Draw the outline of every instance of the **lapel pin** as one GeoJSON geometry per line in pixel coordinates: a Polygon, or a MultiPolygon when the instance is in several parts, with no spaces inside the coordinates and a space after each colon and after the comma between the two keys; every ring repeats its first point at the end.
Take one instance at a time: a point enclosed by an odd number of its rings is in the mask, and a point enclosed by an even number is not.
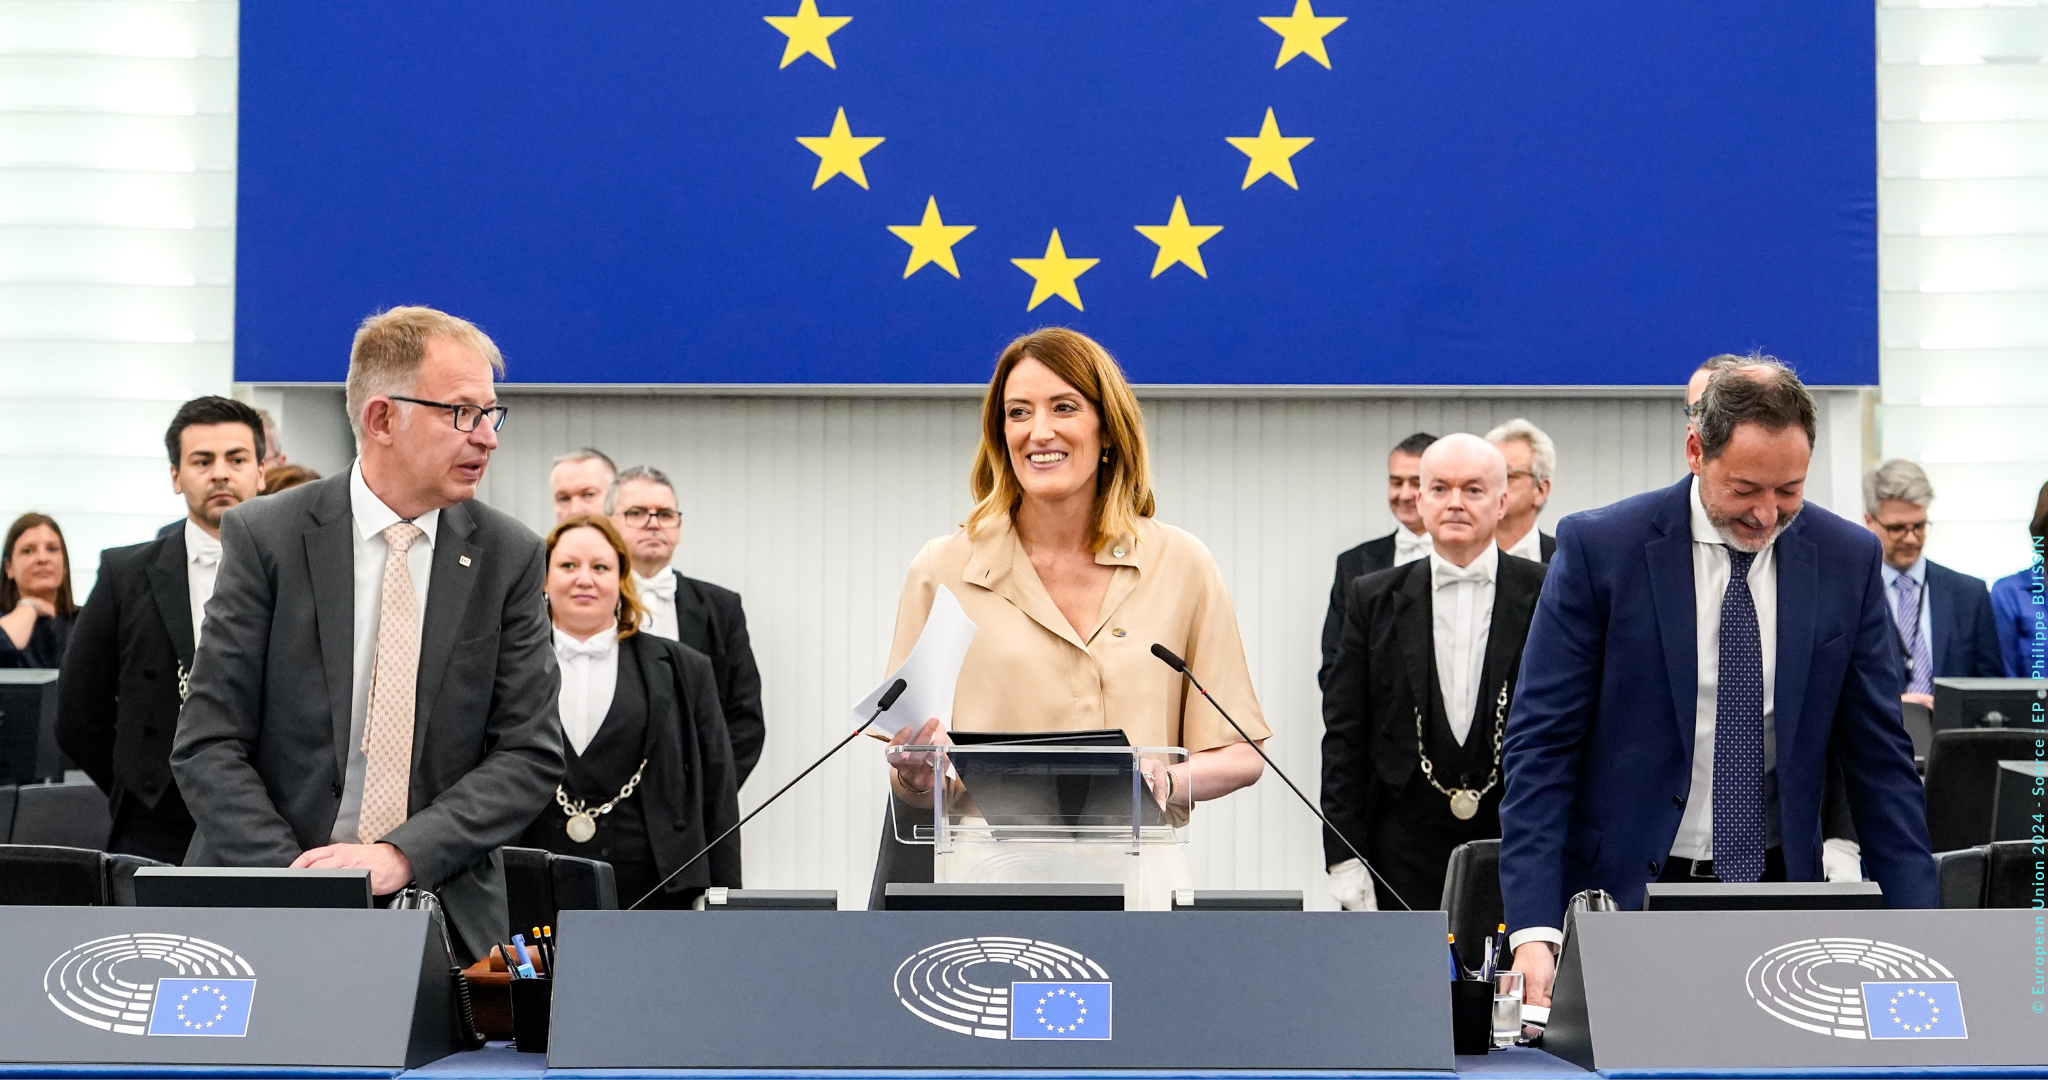
{"type": "Polygon", "coordinates": [[[467,555],[459,556],[458,561],[460,565],[466,567],[471,565],[471,560],[467,555]]]}

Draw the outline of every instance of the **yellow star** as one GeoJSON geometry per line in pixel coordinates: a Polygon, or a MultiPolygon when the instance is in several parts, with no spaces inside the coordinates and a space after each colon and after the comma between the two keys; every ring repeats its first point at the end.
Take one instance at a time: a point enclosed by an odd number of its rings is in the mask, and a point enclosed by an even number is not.
{"type": "Polygon", "coordinates": [[[860,158],[884,141],[884,137],[856,137],[852,136],[843,107],[838,110],[829,135],[822,137],[797,137],[797,141],[821,157],[813,186],[814,190],[836,175],[844,174],[864,189],[869,188],[860,158]]]}
{"type": "MultiPolygon", "coordinates": [[[[802,0],[796,16],[764,16],[764,20],[787,37],[786,47],[779,67],[784,69],[803,54],[814,55],[829,67],[837,69],[827,38],[853,20],[850,16],[820,16],[814,0],[802,0]]],[[[1318,42],[1315,49],[1320,53],[1321,47],[1318,42]]]]}
{"type": "Polygon", "coordinates": [[[1221,231],[1223,226],[1197,226],[1190,224],[1181,197],[1177,196],[1168,222],[1164,225],[1136,225],[1134,229],[1159,246],[1151,276],[1155,278],[1166,269],[1177,263],[1183,264],[1206,279],[1206,270],[1199,251],[1200,245],[1221,231]]]}
{"type": "Polygon", "coordinates": [[[1283,17],[1261,17],[1259,21],[1282,36],[1283,40],[1275,68],[1283,67],[1289,60],[1300,55],[1308,55],[1328,70],[1331,66],[1322,38],[1346,21],[1347,17],[1322,17],[1315,14],[1309,0],[1296,0],[1292,15],[1283,17]]]}
{"type": "Polygon", "coordinates": [[[1093,258],[1080,259],[1067,257],[1058,230],[1053,229],[1043,258],[1013,258],[1011,262],[1036,280],[1026,311],[1033,310],[1050,297],[1057,296],[1065,300],[1078,310],[1084,310],[1076,282],[1079,276],[1095,266],[1101,260],[1093,258]]]}
{"type": "Polygon", "coordinates": [[[889,225],[888,230],[912,246],[904,275],[906,279],[925,265],[935,263],[957,279],[960,275],[951,247],[977,228],[970,225],[946,225],[941,218],[934,197],[930,197],[919,225],[889,225]]]}
{"type": "Polygon", "coordinates": [[[1257,137],[1226,137],[1226,141],[1250,157],[1242,188],[1247,188],[1266,175],[1274,175],[1294,189],[1299,190],[1291,165],[1290,157],[1314,141],[1313,137],[1287,137],[1280,134],[1273,109],[1269,107],[1257,137]]]}

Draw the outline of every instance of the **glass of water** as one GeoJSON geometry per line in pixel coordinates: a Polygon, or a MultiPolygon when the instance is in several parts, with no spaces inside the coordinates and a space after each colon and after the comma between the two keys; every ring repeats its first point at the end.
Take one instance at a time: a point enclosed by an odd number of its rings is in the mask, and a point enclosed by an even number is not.
{"type": "Polygon", "coordinates": [[[1493,1045],[1498,1048],[1514,1045],[1520,1041],[1522,1032],[1523,973],[1515,971],[1501,971],[1494,974],[1494,992],[1491,1024],[1493,1045]]]}

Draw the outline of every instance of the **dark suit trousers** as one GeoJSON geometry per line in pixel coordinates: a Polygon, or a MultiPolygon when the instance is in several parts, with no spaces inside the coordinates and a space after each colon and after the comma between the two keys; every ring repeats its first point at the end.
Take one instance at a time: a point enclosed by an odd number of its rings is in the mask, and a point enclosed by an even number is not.
{"type": "Polygon", "coordinates": [[[176,787],[171,785],[153,808],[141,799],[126,791],[119,792],[118,804],[106,850],[111,853],[135,855],[174,865],[181,865],[195,830],[195,824],[176,787]]]}
{"type": "Polygon", "coordinates": [[[1366,852],[1384,883],[1374,881],[1380,910],[1402,910],[1402,899],[1414,910],[1434,910],[1439,908],[1450,855],[1460,844],[1479,839],[1496,839],[1501,835],[1498,812],[1501,791],[1498,786],[1482,800],[1479,813],[1463,822],[1450,813],[1449,801],[1417,773],[1399,794],[1376,782],[1372,822],[1365,840],[1366,852]],[[1387,894],[1388,884],[1401,897],[1397,900],[1387,894]]]}

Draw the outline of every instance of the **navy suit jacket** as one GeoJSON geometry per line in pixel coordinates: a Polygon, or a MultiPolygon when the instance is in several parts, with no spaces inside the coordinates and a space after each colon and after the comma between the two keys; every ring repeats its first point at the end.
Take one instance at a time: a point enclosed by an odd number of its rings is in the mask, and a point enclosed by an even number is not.
{"type": "MultiPolygon", "coordinates": [[[[1532,623],[1505,738],[1500,879],[1509,929],[1561,926],[1567,899],[1583,889],[1605,888],[1624,910],[1637,908],[1670,853],[1687,798],[1712,796],[1690,790],[1698,689],[1689,478],[1673,486],[1565,518],[1532,623]]],[[[1865,866],[1893,907],[1937,907],[1938,891],[1925,823],[1924,796],[1899,712],[1903,669],[1882,586],[1879,543],[1868,531],[1809,503],[1776,542],[1777,614],[1774,708],[1779,821],[1789,879],[1822,880],[1822,804],[1830,753],[1842,760],[1865,866]]]]}
{"type": "Polygon", "coordinates": [[[2003,660],[1987,584],[1981,579],[1958,572],[1929,560],[1926,570],[1935,677],[2001,677],[2004,673],[2003,660]]]}

